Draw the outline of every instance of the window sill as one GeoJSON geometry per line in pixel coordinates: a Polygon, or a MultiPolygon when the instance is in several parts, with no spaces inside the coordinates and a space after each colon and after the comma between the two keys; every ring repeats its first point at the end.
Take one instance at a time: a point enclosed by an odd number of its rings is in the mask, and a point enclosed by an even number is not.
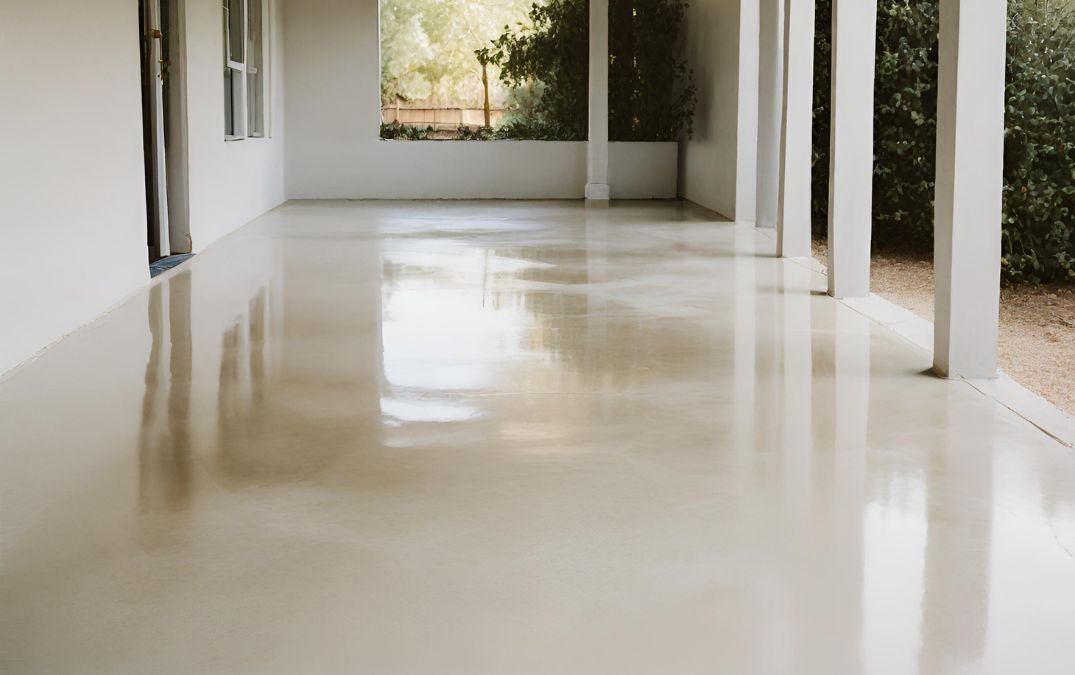
{"type": "Polygon", "coordinates": [[[238,137],[224,136],[224,143],[249,142],[262,142],[271,140],[271,137],[266,136],[248,137],[238,137]]]}

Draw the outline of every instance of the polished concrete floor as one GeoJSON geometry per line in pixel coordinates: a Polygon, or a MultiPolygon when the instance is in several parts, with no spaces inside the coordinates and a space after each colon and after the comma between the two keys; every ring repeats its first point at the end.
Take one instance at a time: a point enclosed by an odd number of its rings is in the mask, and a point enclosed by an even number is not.
{"type": "Polygon", "coordinates": [[[772,238],[689,206],[655,203],[588,209],[575,203],[296,203],[277,210],[220,243],[0,383],[0,554],[0,670],[6,673],[314,673],[512,675],[1075,673],[1075,454],[964,383],[929,376],[930,357],[821,292],[825,281],[802,265],[773,258],[772,238]]]}

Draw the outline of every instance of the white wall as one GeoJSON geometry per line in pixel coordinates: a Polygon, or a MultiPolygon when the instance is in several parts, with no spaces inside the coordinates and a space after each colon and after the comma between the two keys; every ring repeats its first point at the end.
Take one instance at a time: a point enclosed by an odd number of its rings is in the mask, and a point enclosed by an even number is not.
{"type": "Polygon", "coordinates": [[[608,146],[608,178],[611,199],[674,199],[677,195],[678,157],[678,142],[610,142],[608,146]]]}
{"type": "MultiPolygon", "coordinates": [[[[149,280],[148,267],[142,133],[138,0],[59,1],[3,0],[0,4],[0,86],[4,95],[0,111],[0,374],[98,316],[149,280]]],[[[272,90],[271,138],[224,143],[221,6],[217,0],[185,0],[183,23],[186,69],[178,68],[188,95],[187,109],[190,231],[196,252],[284,201],[283,11],[279,0],[271,1],[270,37],[272,90]]]]}
{"type": "Polygon", "coordinates": [[[284,178],[284,53],[282,0],[270,1],[270,24],[264,33],[270,38],[271,65],[270,69],[272,109],[270,117],[270,138],[224,142],[224,98],[222,76],[223,33],[221,3],[217,0],[186,0],[185,14],[189,147],[188,151],[190,228],[194,252],[200,251],[215,241],[282,203],[286,198],[284,178]]]}
{"type": "Polygon", "coordinates": [[[0,4],[0,218],[0,373],[6,370],[95,317],[148,280],[137,13],[137,0],[54,1],[4,0],[0,4]]]}
{"type": "Polygon", "coordinates": [[[694,71],[699,97],[692,139],[683,143],[680,163],[682,194],[686,198],[732,219],[753,222],[755,211],[757,142],[758,60],[758,0],[693,0],[687,12],[687,58],[694,71]]]}
{"type": "MultiPolygon", "coordinates": [[[[582,198],[586,182],[586,143],[557,142],[429,142],[383,141],[379,139],[380,110],[378,0],[287,0],[285,8],[287,150],[288,198],[582,198]]],[[[639,173],[624,165],[619,172],[626,182],[612,189],[615,197],[671,197],[676,165],[667,168],[668,149],[625,149],[620,153],[627,162],[640,153],[658,160],[650,181],[639,181],[639,173]]]]}

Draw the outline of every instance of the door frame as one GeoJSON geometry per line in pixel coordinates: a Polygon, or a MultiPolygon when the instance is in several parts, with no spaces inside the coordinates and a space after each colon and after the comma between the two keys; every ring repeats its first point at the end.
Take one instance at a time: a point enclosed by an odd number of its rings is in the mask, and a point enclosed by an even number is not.
{"type": "Polygon", "coordinates": [[[161,18],[161,0],[140,0],[142,25],[141,30],[142,40],[143,114],[145,152],[146,182],[149,260],[167,257],[171,254],[169,226],[167,175],[167,157],[165,133],[164,83],[167,76],[167,67],[161,18]]]}
{"type": "Polygon", "coordinates": [[[148,251],[151,260],[179,253],[190,253],[192,248],[189,229],[187,88],[186,73],[185,4],[182,0],[139,0],[143,82],[143,110],[148,251]]]}
{"type": "Polygon", "coordinates": [[[190,232],[189,199],[188,138],[188,101],[186,19],[186,0],[157,0],[167,7],[168,43],[168,53],[170,61],[167,85],[165,89],[166,131],[169,225],[170,248],[172,253],[191,253],[193,248],[190,232]]]}

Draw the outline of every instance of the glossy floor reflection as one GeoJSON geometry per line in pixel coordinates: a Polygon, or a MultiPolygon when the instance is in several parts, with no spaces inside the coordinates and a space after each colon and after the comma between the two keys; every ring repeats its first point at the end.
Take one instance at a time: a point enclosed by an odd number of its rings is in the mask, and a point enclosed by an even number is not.
{"type": "Polygon", "coordinates": [[[0,670],[15,673],[754,674],[1075,673],[1075,455],[968,386],[925,376],[930,358],[822,293],[823,279],[795,263],[776,260],[771,239],[686,205],[630,203],[593,211],[573,203],[296,203],[275,211],[218,245],[0,384],[2,576],[0,583],[0,670]]]}

